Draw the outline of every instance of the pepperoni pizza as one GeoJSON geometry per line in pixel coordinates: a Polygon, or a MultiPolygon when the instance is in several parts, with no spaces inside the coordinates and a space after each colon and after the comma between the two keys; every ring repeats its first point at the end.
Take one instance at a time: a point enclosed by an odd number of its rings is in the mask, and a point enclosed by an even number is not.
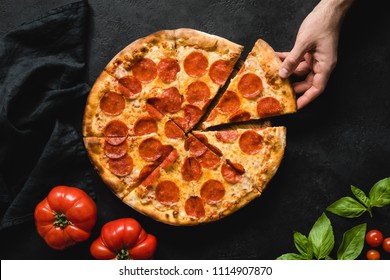
{"type": "Polygon", "coordinates": [[[281,63],[280,59],[276,55],[273,49],[263,40],[259,39],[255,44],[237,75],[232,80],[216,106],[210,113],[207,119],[202,125],[203,129],[216,125],[257,119],[261,119],[273,116],[296,112],[296,103],[293,90],[288,80],[280,78],[278,73],[281,63]]]}
{"type": "MultiPolygon", "coordinates": [[[[83,128],[84,141],[91,160],[103,180],[122,201],[136,210],[161,222],[176,225],[193,225],[217,220],[239,209],[260,195],[280,165],[285,150],[285,127],[259,127],[247,129],[241,128],[222,131],[193,131],[194,127],[207,112],[211,102],[228,79],[244,47],[220,37],[191,29],[162,30],[140,39],[127,46],[110,61],[93,86],[86,105],[83,128]]],[[[278,80],[270,69],[275,65],[274,59],[255,64],[248,59],[244,67],[231,82],[228,90],[212,113],[216,111],[214,119],[204,121],[202,128],[243,119],[231,117],[235,113],[245,110],[249,112],[251,106],[260,107],[242,100],[260,103],[261,98],[271,96],[281,102],[283,110],[271,113],[275,115],[294,110],[284,104],[296,103],[287,80],[278,80]],[[241,78],[251,74],[256,75],[262,82],[262,92],[256,94],[248,90],[258,87],[253,78],[241,78]],[[238,92],[240,105],[237,109],[235,99],[230,96],[233,91],[238,92]],[[244,82],[235,82],[239,76],[244,82]]],[[[268,49],[256,51],[256,57],[261,56],[268,59],[271,53],[268,49]]]]}

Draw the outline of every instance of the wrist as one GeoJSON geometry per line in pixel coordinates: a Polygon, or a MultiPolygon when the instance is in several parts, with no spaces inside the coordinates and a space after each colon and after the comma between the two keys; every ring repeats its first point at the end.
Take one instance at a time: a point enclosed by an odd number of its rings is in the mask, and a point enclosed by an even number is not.
{"type": "Polygon", "coordinates": [[[345,15],[352,4],[353,4],[354,0],[321,0],[317,6],[315,7],[313,11],[317,10],[318,13],[322,15],[324,20],[328,20],[332,23],[329,24],[335,28],[339,28],[342,22],[345,15]]]}
{"type": "Polygon", "coordinates": [[[353,3],[355,1],[353,0],[321,0],[319,4],[326,6],[328,9],[332,9],[335,13],[337,13],[341,15],[345,15],[345,14],[353,3]]]}

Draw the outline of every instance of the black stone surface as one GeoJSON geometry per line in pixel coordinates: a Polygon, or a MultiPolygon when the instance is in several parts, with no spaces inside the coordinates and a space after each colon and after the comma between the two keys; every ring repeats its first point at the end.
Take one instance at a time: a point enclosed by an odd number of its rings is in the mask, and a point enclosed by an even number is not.
{"type": "MultiPolygon", "coordinates": [[[[390,175],[390,35],[390,18],[385,8],[385,1],[357,1],[346,16],[340,37],[338,64],[332,75],[325,92],[315,101],[307,107],[293,115],[274,118],[273,125],[283,125],[287,127],[287,145],[284,159],[277,173],[262,196],[236,213],[215,223],[193,227],[174,227],[157,222],[139,214],[119,201],[101,181],[97,175],[94,180],[99,217],[92,236],[88,241],[64,251],[54,251],[48,247],[35,231],[33,222],[2,231],[1,259],[90,259],[89,248],[91,242],[98,236],[102,225],[111,220],[123,217],[133,217],[140,221],[147,231],[157,236],[159,244],[155,259],[274,259],[283,253],[296,251],[293,244],[293,231],[299,231],[307,236],[312,225],[329,204],[343,196],[351,195],[349,185],[355,185],[367,192],[375,182],[390,175]]],[[[125,46],[136,39],[162,29],[188,27],[219,35],[245,46],[242,58],[246,57],[257,38],[262,38],[279,51],[289,51],[294,44],[295,36],[301,22],[318,1],[295,0],[291,1],[274,0],[262,1],[198,1],[161,1],[155,0],[133,1],[118,0],[112,1],[95,0],[89,2],[91,8],[87,81],[91,85],[110,59],[125,46]]],[[[5,33],[21,23],[32,20],[47,10],[74,1],[58,0],[33,1],[13,0],[1,0],[0,5],[0,33],[5,33]]],[[[390,236],[390,207],[374,210],[374,219],[366,215],[356,219],[344,219],[327,212],[333,226],[337,248],[340,244],[344,231],[365,221],[369,228],[379,228],[386,236],[390,236]]],[[[336,248],[331,256],[335,257],[336,248]]],[[[389,254],[382,257],[389,259],[389,254]]]]}

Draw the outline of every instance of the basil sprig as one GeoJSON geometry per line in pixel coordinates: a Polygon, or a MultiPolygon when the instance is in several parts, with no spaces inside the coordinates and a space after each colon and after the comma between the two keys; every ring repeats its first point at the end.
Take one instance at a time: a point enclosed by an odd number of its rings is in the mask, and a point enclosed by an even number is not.
{"type": "Polygon", "coordinates": [[[390,205],[390,177],[381,180],[376,183],[371,189],[368,196],[364,193],[364,191],[355,186],[351,186],[351,190],[355,198],[349,196],[343,197],[331,204],[327,209],[330,212],[337,215],[348,218],[353,218],[361,216],[363,213],[368,212],[372,218],[372,207],[384,207],[390,205]]]}
{"type": "MultiPolygon", "coordinates": [[[[325,260],[333,259],[329,256],[334,248],[335,243],[332,225],[325,213],[322,214],[315,223],[309,233],[308,237],[298,232],[294,232],[294,243],[299,253],[290,253],[284,254],[277,258],[277,260],[296,260],[327,259],[325,260]]],[[[362,224],[352,228],[344,233],[342,242],[337,252],[337,259],[344,260],[352,260],[357,258],[360,254],[363,248],[364,244],[366,229],[366,224],[362,224]]]]}

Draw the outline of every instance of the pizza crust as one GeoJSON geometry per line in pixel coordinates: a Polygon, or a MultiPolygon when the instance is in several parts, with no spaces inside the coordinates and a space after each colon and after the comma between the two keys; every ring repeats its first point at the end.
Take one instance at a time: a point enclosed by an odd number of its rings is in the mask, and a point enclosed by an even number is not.
{"type": "Polygon", "coordinates": [[[103,163],[101,159],[102,152],[102,139],[95,137],[84,137],[84,143],[90,159],[93,165],[103,181],[110,189],[115,195],[121,199],[125,196],[128,191],[129,186],[123,182],[120,178],[111,173],[103,163]]]}
{"type": "Polygon", "coordinates": [[[117,54],[114,57],[106,66],[105,70],[115,76],[119,66],[123,66],[126,70],[130,70],[134,63],[138,61],[144,57],[156,47],[159,51],[161,56],[166,56],[170,57],[175,55],[175,30],[163,30],[151,34],[145,37],[139,39],[133,42],[127,46],[117,54]]]}

